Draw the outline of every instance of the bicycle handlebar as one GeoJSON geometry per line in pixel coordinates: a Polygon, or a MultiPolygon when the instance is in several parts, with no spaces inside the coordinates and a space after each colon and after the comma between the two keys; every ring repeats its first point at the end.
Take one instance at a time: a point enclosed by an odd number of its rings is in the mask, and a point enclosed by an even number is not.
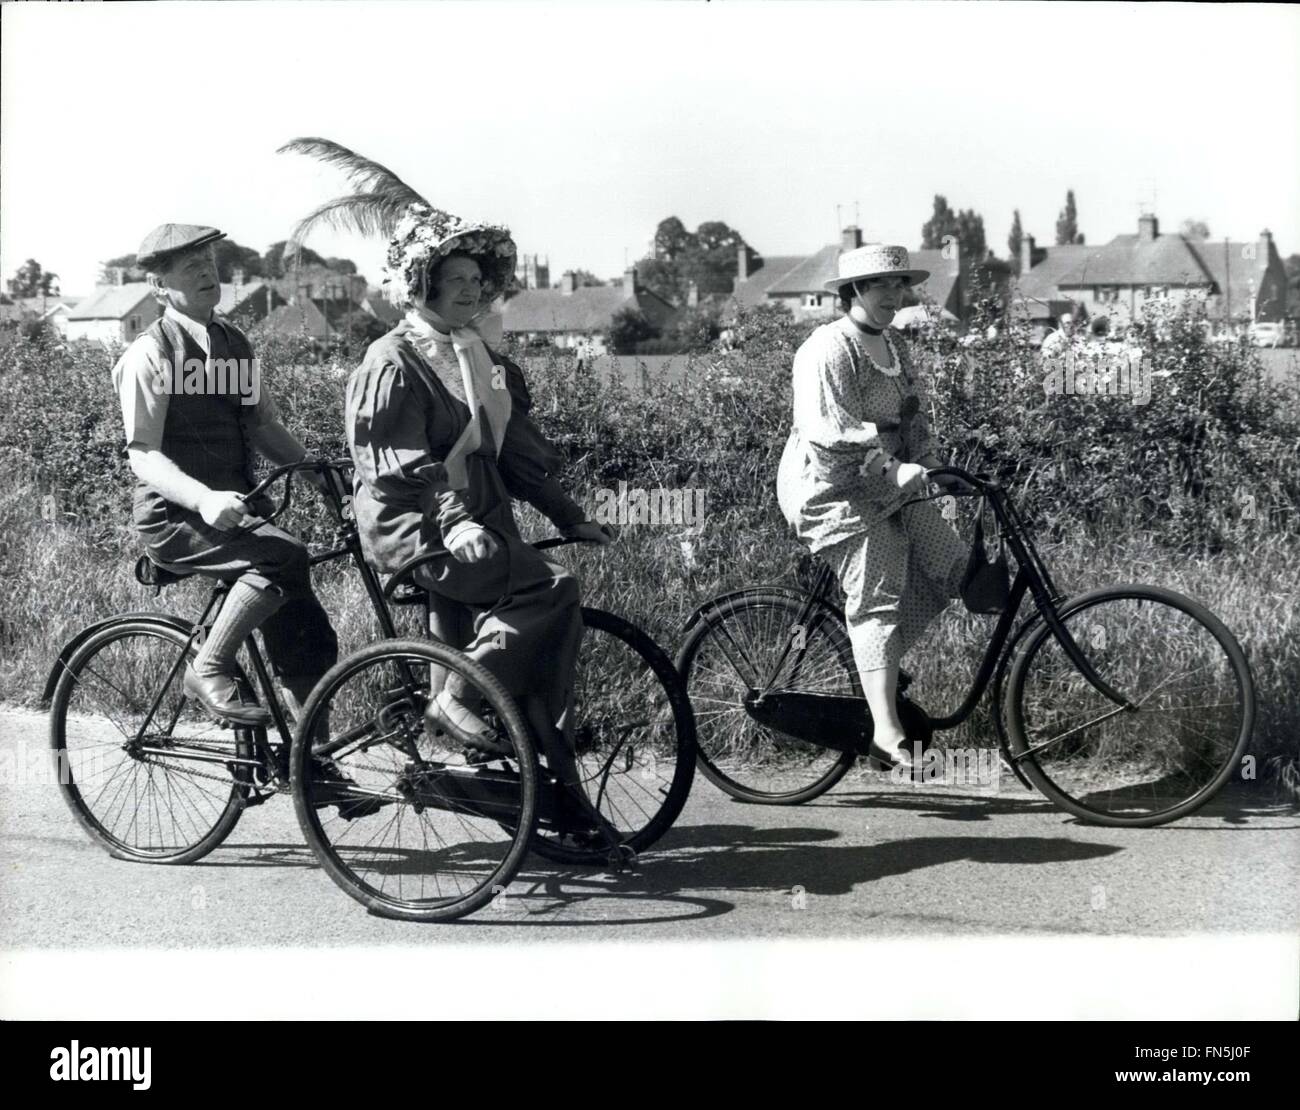
{"type": "Polygon", "coordinates": [[[309,471],[322,474],[334,474],[339,480],[339,488],[327,482],[326,489],[321,491],[337,518],[342,521],[343,495],[339,493],[340,488],[346,490],[347,484],[343,475],[355,467],[350,459],[324,460],[307,457],[297,462],[275,467],[247,493],[238,496],[247,503],[262,495],[276,482],[285,477],[284,491],[279,503],[269,514],[256,518],[256,523],[237,528],[237,532],[250,531],[276,520],[289,509],[292,499],[292,474],[309,471]]]}

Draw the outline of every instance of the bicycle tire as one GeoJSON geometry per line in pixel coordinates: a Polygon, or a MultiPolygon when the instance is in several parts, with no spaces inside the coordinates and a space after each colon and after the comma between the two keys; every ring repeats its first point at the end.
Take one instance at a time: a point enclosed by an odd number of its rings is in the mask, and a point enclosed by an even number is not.
{"type": "MultiPolygon", "coordinates": [[[[788,738],[771,742],[772,731],[750,719],[741,702],[745,692],[765,680],[765,676],[740,674],[730,656],[718,649],[722,660],[711,674],[701,662],[711,637],[718,639],[716,630],[726,625],[733,640],[749,626],[757,630],[748,636],[772,663],[786,646],[804,602],[784,591],[758,589],[722,599],[704,611],[679,650],[677,665],[696,711],[698,763],[707,780],[735,799],[752,804],[793,805],[813,800],[835,786],[858,759],[855,752],[838,752],[788,738]],[[735,761],[724,762],[725,745],[754,748],[761,743],[783,745],[792,759],[818,760],[810,769],[811,780],[785,789],[772,789],[735,761]],[[709,703],[709,709],[700,711],[700,703],[709,703]]],[[[863,697],[845,625],[831,606],[821,601],[807,621],[806,635],[824,637],[824,647],[815,650],[819,661],[837,670],[835,675],[824,675],[805,686],[782,688],[863,697]]]]}
{"type": "Polygon", "coordinates": [[[1099,675],[1136,704],[1135,711],[1122,711],[1090,686],[1066,656],[1046,622],[1032,631],[1012,666],[1003,705],[1011,752],[1035,787],[1062,808],[1087,822],[1115,827],[1151,827],[1182,818],[1204,805],[1232,776],[1250,743],[1255,711],[1253,682],[1245,655],[1230,631],[1201,604],[1160,586],[1123,585],[1094,590],[1067,601],[1060,609],[1061,618],[1099,675]],[[1160,677],[1166,659],[1178,661],[1170,677],[1160,677]],[[1211,700],[1178,705],[1170,700],[1182,696],[1211,700]],[[1101,714],[1076,725],[1075,719],[1101,714]]]}
{"type": "Polygon", "coordinates": [[[693,782],[697,756],[695,719],[686,689],[671,658],[647,633],[623,618],[599,609],[582,607],[584,634],[575,677],[575,731],[579,738],[578,759],[588,797],[622,837],[620,845],[575,846],[540,828],[534,834],[532,849],[548,861],[565,864],[593,864],[607,859],[615,852],[641,853],[657,842],[680,816],[693,782]],[[615,737],[612,747],[601,744],[595,735],[615,737]],[[628,722],[648,718],[649,728],[628,722]],[[660,773],[664,760],[668,760],[668,773],[660,773]],[[672,736],[667,736],[670,715],[672,736]]]}
{"type": "MultiPolygon", "coordinates": [[[[485,668],[458,651],[435,641],[389,639],[367,645],[336,663],[311,692],[296,731],[291,753],[291,780],[295,809],[302,832],[325,872],[340,888],[374,914],[393,919],[430,922],[450,921],[472,913],[506,890],[526,854],[536,818],[537,760],[529,730],[514,700],[485,668]],[[429,869],[439,855],[448,857],[447,872],[430,871],[436,894],[425,898],[425,873],[420,873],[420,898],[405,897],[401,877],[409,862],[401,845],[401,811],[378,819],[397,824],[395,849],[373,843],[377,835],[359,845],[344,845],[344,835],[335,842],[322,821],[321,812],[332,804],[319,802],[320,776],[308,771],[314,745],[308,742],[327,709],[338,715],[335,696],[353,676],[386,662],[395,666],[440,667],[465,678],[503,728],[515,750],[509,770],[498,771],[498,777],[512,776],[513,789],[507,802],[509,817],[504,824],[472,808],[443,807],[406,796],[417,823],[429,869]],[[471,888],[449,895],[442,893],[440,874],[449,881],[469,873],[463,858],[475,852],[447,845],[440,831],[423,817],[426,810],[449,814],[448,825],[472,829],[471,818],[510,838],[503,852],[495,839],[490,857],[476,872],[471,888]],[[381,876],[379,887],[359,873],[352,860],[372,862],[370,870],[381,876]],[[388,876],[398,874],[396,895],[385,889],[388,876]],[[430,848],[429,831],[434,833],[434,846],[430,848]]],[[[369,714],[382,727],[399,718],[392,705],[366,701],[355,707],[351,715],[361,722],[369,714]]],[[[403,727],[420,729],[426,688],[413,704],[399,696],[403,727]]],[[[429,762],[421,767],[439,767],[437,772],[418,770],[415,775],[458,774],[461,782],[481,772],[467,765],[449,770],[444,764],[429,762]]],[[[338,819],[351,822],[340,804],[338,819]]],[[[370,751],[392,744],[382,739],[370,751]]]]}
{"type": "MultiPolygon", "coordinates": [[[[82,827],[115,858],[136,862],[184,864],[203,858],[227,837],[242,814],[250,786],[230,771],[228,788],[206,786],[222,764],[195,764],[187,770],[146,755],[125,753],[134,764],[122,762],[92,799],[90,776],[77,776],[72,764],[92,762],[70,751],[70,737],[77,736],[76,747],[81,748],[80,735],[103,733],[107,739],[93,743],[92,748],[125,750],[132,745],[131,730],[125,724],[130,708],[150,705],[160,689],[147,683],[165,665],[169,666],[186,646],[188,635],[166,621],[143,618],[110,625],[88,637],[68,659],[54,689],[50,711],[50,743],[56,759],[60,791],[82,827]],[[109,721],[90,724],[77,709],[79,695],[90,689],[92,675],[100,689],[100,710],[109,721]],[[110,648],[138,638],[159,641],[165,649],[151,664],[140,645],[109,658],[110,648]],[[130,797],[137,801],[128,827],[122,831],[112,813],[120,798],[123,818],[130,797]],[[124,699],[111,714],[101,706],[110,691],[124,699]],[[164,811],[179,843],[165,843],[164,811]],[[147,844],[129,835],[138,826],[141,811],[147,844]],[[115,674],[116,682],[96,672],[93,663],[99,658],[99,670],[115,674]],[[125,746],[110,734],[113,727],[128,741],[125,746]],[[106,789],[114,789],[104,806],[98,805],[106,789]],[[156,831],[160,844],[152,845],[156,831]]],[[[199,707],[186,729],[206,728],[209,735],[197,741],[219,755],[228,743],[231,755],[251,759],[254,748],[247,729],[236,729],[232,739],[217,738],[230,730],[218,729],[199,707]]],[[[183,667],[174,674],[159,706],[176,715],[166,733],[151,738],[151,746],[166,746],[186,704],[194,704],[182,692],[183,667]]],[[[95,758],[113,754],[101,750],[95,758]]]]}

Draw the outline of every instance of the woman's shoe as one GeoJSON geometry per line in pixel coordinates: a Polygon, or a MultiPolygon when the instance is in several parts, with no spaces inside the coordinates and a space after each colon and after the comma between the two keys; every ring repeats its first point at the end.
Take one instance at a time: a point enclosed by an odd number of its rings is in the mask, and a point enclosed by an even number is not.
{"type": "Polygon", "coordinates": [[[424,719],[430,728],[444,733],[463,746],[472,750],[499,756],[514,756],[514,748],[508,741],[501,738],[486,723],[459,700],[443,691],[427,703],[424,712],[424,719]]]}
{"type": "Polygon", "coordinates": [[[873,737],[867,744],[867,754],[874,762],[876,769],[891,771],[898,769],[911,773],[919,766],[914,757],[913,747],[909,741],[905,741],[902,747],[896,750],[884,748],[876,743],[873,737]]]}

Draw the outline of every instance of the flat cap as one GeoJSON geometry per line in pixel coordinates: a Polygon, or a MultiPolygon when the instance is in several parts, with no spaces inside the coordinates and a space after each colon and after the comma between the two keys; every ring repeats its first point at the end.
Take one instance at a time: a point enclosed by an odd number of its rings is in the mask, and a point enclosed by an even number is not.
{"type": "Polygon", "coordinates": [[[213,227],[186,224],[166,223],[152,230],[144,239],[137,254],[137,264],[146,267],[180,251],[216,241],[225,238],[225,233],[213,227]]]}

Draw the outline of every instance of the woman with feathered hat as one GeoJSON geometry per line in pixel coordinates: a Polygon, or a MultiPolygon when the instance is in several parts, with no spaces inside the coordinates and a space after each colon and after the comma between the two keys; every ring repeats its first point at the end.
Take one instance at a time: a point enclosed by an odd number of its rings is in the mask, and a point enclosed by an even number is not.
{"type": "Polygon", "coordinates": [[[938,446],[922,410],[922,397],[906,343],[890,326],[906,289],[928,277],[928,272],[911,268],[907,251],[901,246],[869,244],[839,256],[837,277],[825,286],[839,297],[842,317],[816,329],[797,351],[793,369],[794,425],[778,471],[778,503],[800,539],[834,568],[846,596],[845,614],[856,663],[873,722],[872,755],[889,765],[911,765],[896,703],[900,658],[953,597],[958,597],[969,553],[932,502],[902,507],[904,500],[923,494],[925,469],[942,465],[938,446]]]}
{"type": "MultiPolygon", "coordinates": [[[[387,573],[418,554],[441,555],[422,569],[420,582],[432,595],[436,634],[482,664],[518,699],[542,746],[552,773],[567,785],[578,782],[571,733],[571,689],[582,629],[577,579],[520,539],[510,498],[528,500],[568,536],[608,544],[612,535],[591,521],[555,479],[564,459],[529,418],[531,400],[519,367],[490,348],[490,305],[514,284],[516,247],[506,227],[468,223],[433,207],[389,171],[323,139],[296,140],[283,149],[314,155],[344,168],[361,188],[355,195],[330,202],[298,224],[296,243],[319,218],[390,234],[385,281],[387,297],[407,314],[394,330],[372,344],[347,385],[345,423],[355,470],[354,509],[367,559],[387,573]]],[[[470,747],[495,753],[499,743],[451,675],[425,710],[429,723],[470,747]]]]}

